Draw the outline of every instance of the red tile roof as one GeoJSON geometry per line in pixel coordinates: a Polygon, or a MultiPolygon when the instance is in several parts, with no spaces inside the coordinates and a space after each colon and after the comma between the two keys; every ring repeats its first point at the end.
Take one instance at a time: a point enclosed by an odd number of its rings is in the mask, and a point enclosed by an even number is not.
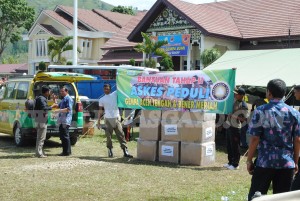
{"type": "Polygon", "coordinates": [[[28,64],[0,64],[0,73],[16,73],[16,70],[20,70],[24,71],[28,70],[28,64]]]}
{"type": "Polygon", "coordinates": [[[230,12],[211,6],[208,4],[194,4],[181,1],[177,0],[165,0],[168,2],[179,10],[189,18],[189,22],[191,20],[193,21],[208,33],[213,33],[219,35],[224,35],[234,37],[241,37],[241,33],[240,33],[238,28],[233,19],[230,12]]]}
{"type": "Polygon", "coordinates": [[[114,48],[118,49],[120,47],[122,48],[120,49],[129,48],[127,47],[131,48],[138,44],[137,43],[128,41],[127,37],[132,31],[144,16],[147,13],[145,12],[140,12],[135,16],[118,32],[110,39],[109,39],[101,49],[109,49],[114,48]]]}
{"type": "Polygon", "coordinates": [[[47,15],[56,20],[63,25],[68,28],[71,29],[73,28],[73,23],[64,18],[54,11],[50,10],[44,10],[43,12],[47,15]]]}
{"type": "Polygon", "coordinates": [[[300,0],[267,0],[230,0],[232,1],[227,1],[215,3],[211,3],[207,4],[208,6],[218,8],[231,13],[231,15],[239,29],[242,35],[242,38],[246,39],[251,38],[269,37],[288,36],[288,30],[291,29],[291,35],[300,35],[300,0]]]}
{"type": "Polygon", "coordinates": [[[113,51],[107,51],[103,56],[103,57],[99,62],[98,60],[98,64],[129,64],[129,60],[132,58],[136,61],[137,61],[141,62],[143,59],[143,54],[135,51],[127,51],[123,52],[113,51]]]}
{"type": "Polygon", "coordinates": [[[300,1],[298,0],[245,0],[233,0],[201,4],[195,4],[186,2],[179,0],[157,0],[153,7],[148,11],[149,15],[146,15],[137,26],[129,35],[129,40],[136,41],[142,39],[139,36],[141,31],[147,29],[149,25],[149,21],[151,22],[157,17],[158,11],[165,7],[175,10],[206,35],[212,35],[240,39],[245,39],[266,38],[288,36],[289,28],[291,31],[291,35],[297,36],[300,35],[300,1]]]}
{"type": "MultiPolygon", "coordinates": [[[[96,30],[96,31],[100,31],[117,32],[119,29],[120,28],[106,19],[102,17],[98,14],[90,10],[82,9],[78,9],[78,21],[80,21],[86,25],[96,30]]],[[[56,8],[59,9],[60,9],[72,16],[73,16],[74,11],[73,7],[69,7],[60,5],[56,8]]]]}
{"type": "Polygon", "coordinates": [[[116,13],[118,12],[113,12],[105,10],[93,9],[94,12],[98,14],[104,18],[105,18],[120,27],[121,27],[125,26],[134,16],[126,14],[116,13]]]}

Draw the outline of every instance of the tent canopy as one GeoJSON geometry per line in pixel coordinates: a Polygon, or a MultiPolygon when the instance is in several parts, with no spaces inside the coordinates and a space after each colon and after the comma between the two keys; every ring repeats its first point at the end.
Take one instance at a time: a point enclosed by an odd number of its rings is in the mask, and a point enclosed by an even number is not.
{"type": "Polygon", "coordinates": [[[232,51],[228,51],[222,56],[212,64],[205,68],[206,70],[227,69],[236,68],[236,85],[242,86],[241,85],[257,87],[265,87],[270,80],[278,78],[284,80],[287,86],[291,87],[294,85],[300,84],[300,48],[293,49],[283,49],[261,50],[248,50],[232,51]]]}

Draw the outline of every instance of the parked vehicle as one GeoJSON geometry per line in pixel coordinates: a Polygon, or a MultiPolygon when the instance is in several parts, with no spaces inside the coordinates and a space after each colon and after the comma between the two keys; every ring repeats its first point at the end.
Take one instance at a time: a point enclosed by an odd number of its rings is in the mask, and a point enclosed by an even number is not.
{"type": "MultiPolygon", "coordinates": [[[[47,85],[55,95],[59,95],[59,91],[62,86],[66,87],[74,101],[72,123],[69,130],[72,145],[76,144],[79,135],[82,134],[83,126],[83,109],[75,83],[81,80],[94,80],[92,76],[76,73],[54,72],[40,72],[33,76],[24,76],[10,79],[6,84],[4,91],[4,96],[0,98],[0,132],[14,136],[15,144],[18,146],[23,146],[28,139],[36,138],[35,120],[28,115],[28,112],[25,107],[25,102],[29,99],[34,99],[37,95],[41,94],[41,89],[43,85],[47,85]]],[[[59,136],[59,133],[57,123],[57,115],[53,112],[49,111],[48,119],[47,138],[48,139],[53,136],[59,136]]],[[[49,99],[48,104],[52,106],[53,101],[49,99]]]]}

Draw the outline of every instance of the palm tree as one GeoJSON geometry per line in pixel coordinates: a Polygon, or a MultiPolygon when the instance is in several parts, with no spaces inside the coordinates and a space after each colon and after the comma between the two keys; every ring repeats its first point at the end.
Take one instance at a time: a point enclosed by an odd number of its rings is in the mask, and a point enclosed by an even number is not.
{"type": "Polygon", "coordinates": [[[138,52],[142,52],[146,54],[147,59],[145,60],[144,61],[145,66],[151,67],[154,68],[156,67],[156,62],[153,58],[152,60],[153,55],[165,57],[167,54],[161,47],[169,43],[166,41],[157,41],[151,40],[151,38],[145,33],[141,32],[144,42],[137,45],[136,45],[134,49],[138,52]]]}
{"type": "MultiPolygon", "coordinates": [[[[51,59],[51,61],[54,61],[54,58],[56,58],[56,62],[54,63],[61,64],[65,63],[66,59],[61,56],[63,52],[74,49],[72,44],[69,44],[69,41],[74,37],[69,36],[67,37],[62,38],[58,38],[50,37],[48,40],[48,55],[50,55],[51,59]]],[[[76,50],[80,53],[81,51],[78,49],[76,50]]]]}

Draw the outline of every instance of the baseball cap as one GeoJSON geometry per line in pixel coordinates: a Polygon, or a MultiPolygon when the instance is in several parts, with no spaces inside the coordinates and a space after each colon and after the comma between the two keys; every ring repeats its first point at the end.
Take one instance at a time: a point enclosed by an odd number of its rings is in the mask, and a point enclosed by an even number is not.
{"type": "Polygon", "coordinates": [[[244,95],[246,94],[245,90],[243,88],[240,88],[236,89],[233,91],[235,94],[244,95]]]}

